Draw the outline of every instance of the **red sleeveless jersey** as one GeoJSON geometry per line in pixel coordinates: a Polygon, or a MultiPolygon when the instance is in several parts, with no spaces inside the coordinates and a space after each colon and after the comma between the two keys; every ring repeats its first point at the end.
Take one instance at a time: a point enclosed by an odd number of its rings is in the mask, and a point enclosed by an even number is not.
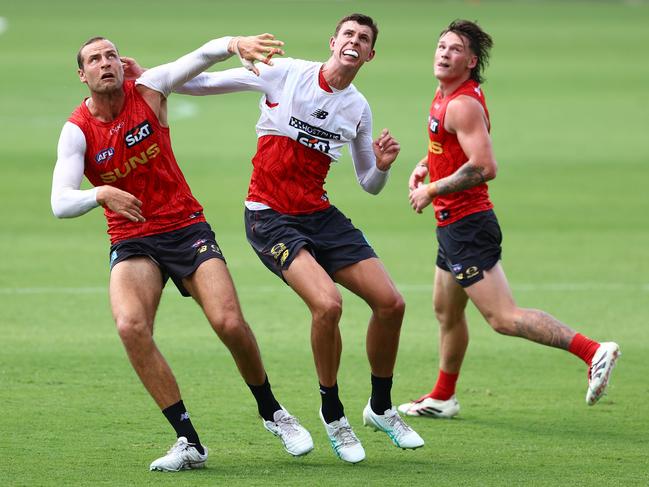
{"type": "Polygon", "coordinates": [[[305,146],[288,137],[267,135],[259,137],[257,151],[252,160],[254,168],[251,178],[247,197],[247,201],[260,202],[283,214],[307,214],[326,209],[331,205],[324,189],[325,179],[330,168],[331,160],[328,155],[305,146]]]}
{"type": "Polygon", "coordinates": [[[142,213],[146,222],[133,222],[107,208],[104,212],[108,223],[108,232],[112,244],[127,239],[168,232],[205,220],[202,207],[194,197],[176,161],[172,150],[168,127],[161,126],[156,115],[138,92],[133,81],[126,81],[124,85],[125,101],[122,111],[114,121],[105,123],[92,116],[84,101],[72,114],[68,120],[78,126],[85,135],[86,145],[84,174],[94,186],[111,185],[130,193],[142,201],[142,213]]]}
{"type": "MultiPolygon", "coordinates": [[[[461,95],[469,96],[479,101],[489,122],[489,116],[484,97],[479,84],[471,78],[462,84],[450,95],[443,98],[438,90],[431,105],[427,129],[429,137],[428,156],[428,166],[430,178],[433,182],[450,175],[467,162],[468,158],[462,149],[455,134],[447,132],[444,128],[444,124],[447,106],[450,101],[461,95]]],[[[491,209],[493,205],[489,198],[487,183],[484,183],[469,189],[435,197],[433,203],[438,226],[445,226],[471,214],[491,209]]]]}

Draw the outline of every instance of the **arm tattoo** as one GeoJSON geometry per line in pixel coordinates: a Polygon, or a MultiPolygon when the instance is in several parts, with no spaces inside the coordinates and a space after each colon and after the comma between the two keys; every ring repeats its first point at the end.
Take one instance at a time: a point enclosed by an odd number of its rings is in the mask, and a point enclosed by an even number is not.
{"type": "Polygon", "coordinates": [[[467,162],[459,168],[456,172],[449,176],[435,182],[437,196],[469,189],[485,182],[484,172],[484,168],[467,162]]]}

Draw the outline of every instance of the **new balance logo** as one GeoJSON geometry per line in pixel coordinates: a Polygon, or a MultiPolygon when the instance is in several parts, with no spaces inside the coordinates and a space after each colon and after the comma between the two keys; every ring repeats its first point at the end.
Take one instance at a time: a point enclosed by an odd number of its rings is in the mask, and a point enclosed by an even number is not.
{"type": "Polygon", "coordinates": [[[318,119],[323,120],[327,117],[329,113],[326,111],[321,109],[317,109],[310,115],[318,119]]]}

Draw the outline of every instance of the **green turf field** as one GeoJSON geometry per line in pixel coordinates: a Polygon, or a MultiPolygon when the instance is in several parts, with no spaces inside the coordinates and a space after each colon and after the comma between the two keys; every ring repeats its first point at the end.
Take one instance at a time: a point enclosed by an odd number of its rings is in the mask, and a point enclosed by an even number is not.
{"type": "Polygon", "coordinates": [[[649,485],[649,396],[647,354],[649,339],[649,198],[648,87],[649,3],[643,0],[614,2],[368,1],[182,2],[5,0],[0,2],[0,203],[0,486],[281,485],[649,485]],[[166,291],[157,317],[157,341],[174,370],[203,442],[211,448],[209,469],[165,475],[147,472],[148,464],[174,442],[174,434],[130,368],[113,324],[107,300],[108,244],[103,216],[98,209],[79,219],[55,220],[49,206],[50,184],[60,127],[87,91],[75,75],[77,46],[94,34],[114,39],[121,51],[150,66],[174,59],[214,37],[270,31],[286,41],[287,56],[326,60],[329,37],[338,18],[357,10],[375,16],[381,29],[375,60],[363,68],[355,83],[372,105],[376,130],[387,125],[403,145],[387,187],[377,198],[363,192],[356,182],[348,155],[332,169],[327,186],[331,198],[367,235],[406,298],[407,308],[392,397],[397,404],[428,391],[436,374],[437,331],[431,309],[434,244],[432,214],[414,215],[407,202],[407,176],[426,149],[425,123],[434,88],[431,63],[438,32],[453,18],[477,19],[496,40],[484,88],[492,118],[494,144],[500,171],[490,190],[504,231],[504,264],[519,305],[545,309],[594,339],[619,341],[623,352],[607,397],[592,409],[585,405],[586,367],[567,353],[496,335],[470,307],[472,340],[458,388],[462,414],[452,421],[411,420],[427,445],[415,452],[396,450],[384,435],[362,428],[361,413],[369,395],[369,371],[363,345],[369,309],[348,292],[341,324],[344,346],[339,383],[347,414],[366,448],[367,460],[354,467],[335,459],[318,417],[319,397],[309,342],[309,316],[301,301],[263,267],[245,241],[241,216],[254,146],[258,95],[250,93],[208,98],[171,97],[170,112],[175,153],[226,254],[246,316],[255,331],[278,399],[311,431],[317,447],[303,459],[291,459],[257,419],[255,404],[227,352],[192,301],[181,298],[171,285],[166,291]]]}

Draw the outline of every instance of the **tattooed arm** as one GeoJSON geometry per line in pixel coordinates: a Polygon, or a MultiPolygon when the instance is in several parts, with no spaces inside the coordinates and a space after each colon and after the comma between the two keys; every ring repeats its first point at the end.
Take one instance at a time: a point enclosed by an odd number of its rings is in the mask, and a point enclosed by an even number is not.
{"type": "Polygon", "coordinates": [[[486,116],[482,107],[478,101],[468,96],[459,96],[448,104],[443,127],[450,133],[455,133],[464,152],[468,158],[467,162],[457,169],[453,174],[433,182],[426,186],[422,185],[410,192],[410,200],[412,208],[419,213],[432,202],[434,197],[468,189],[495,178],[497,170],[497,166],[494,156],[486,116]]]}

